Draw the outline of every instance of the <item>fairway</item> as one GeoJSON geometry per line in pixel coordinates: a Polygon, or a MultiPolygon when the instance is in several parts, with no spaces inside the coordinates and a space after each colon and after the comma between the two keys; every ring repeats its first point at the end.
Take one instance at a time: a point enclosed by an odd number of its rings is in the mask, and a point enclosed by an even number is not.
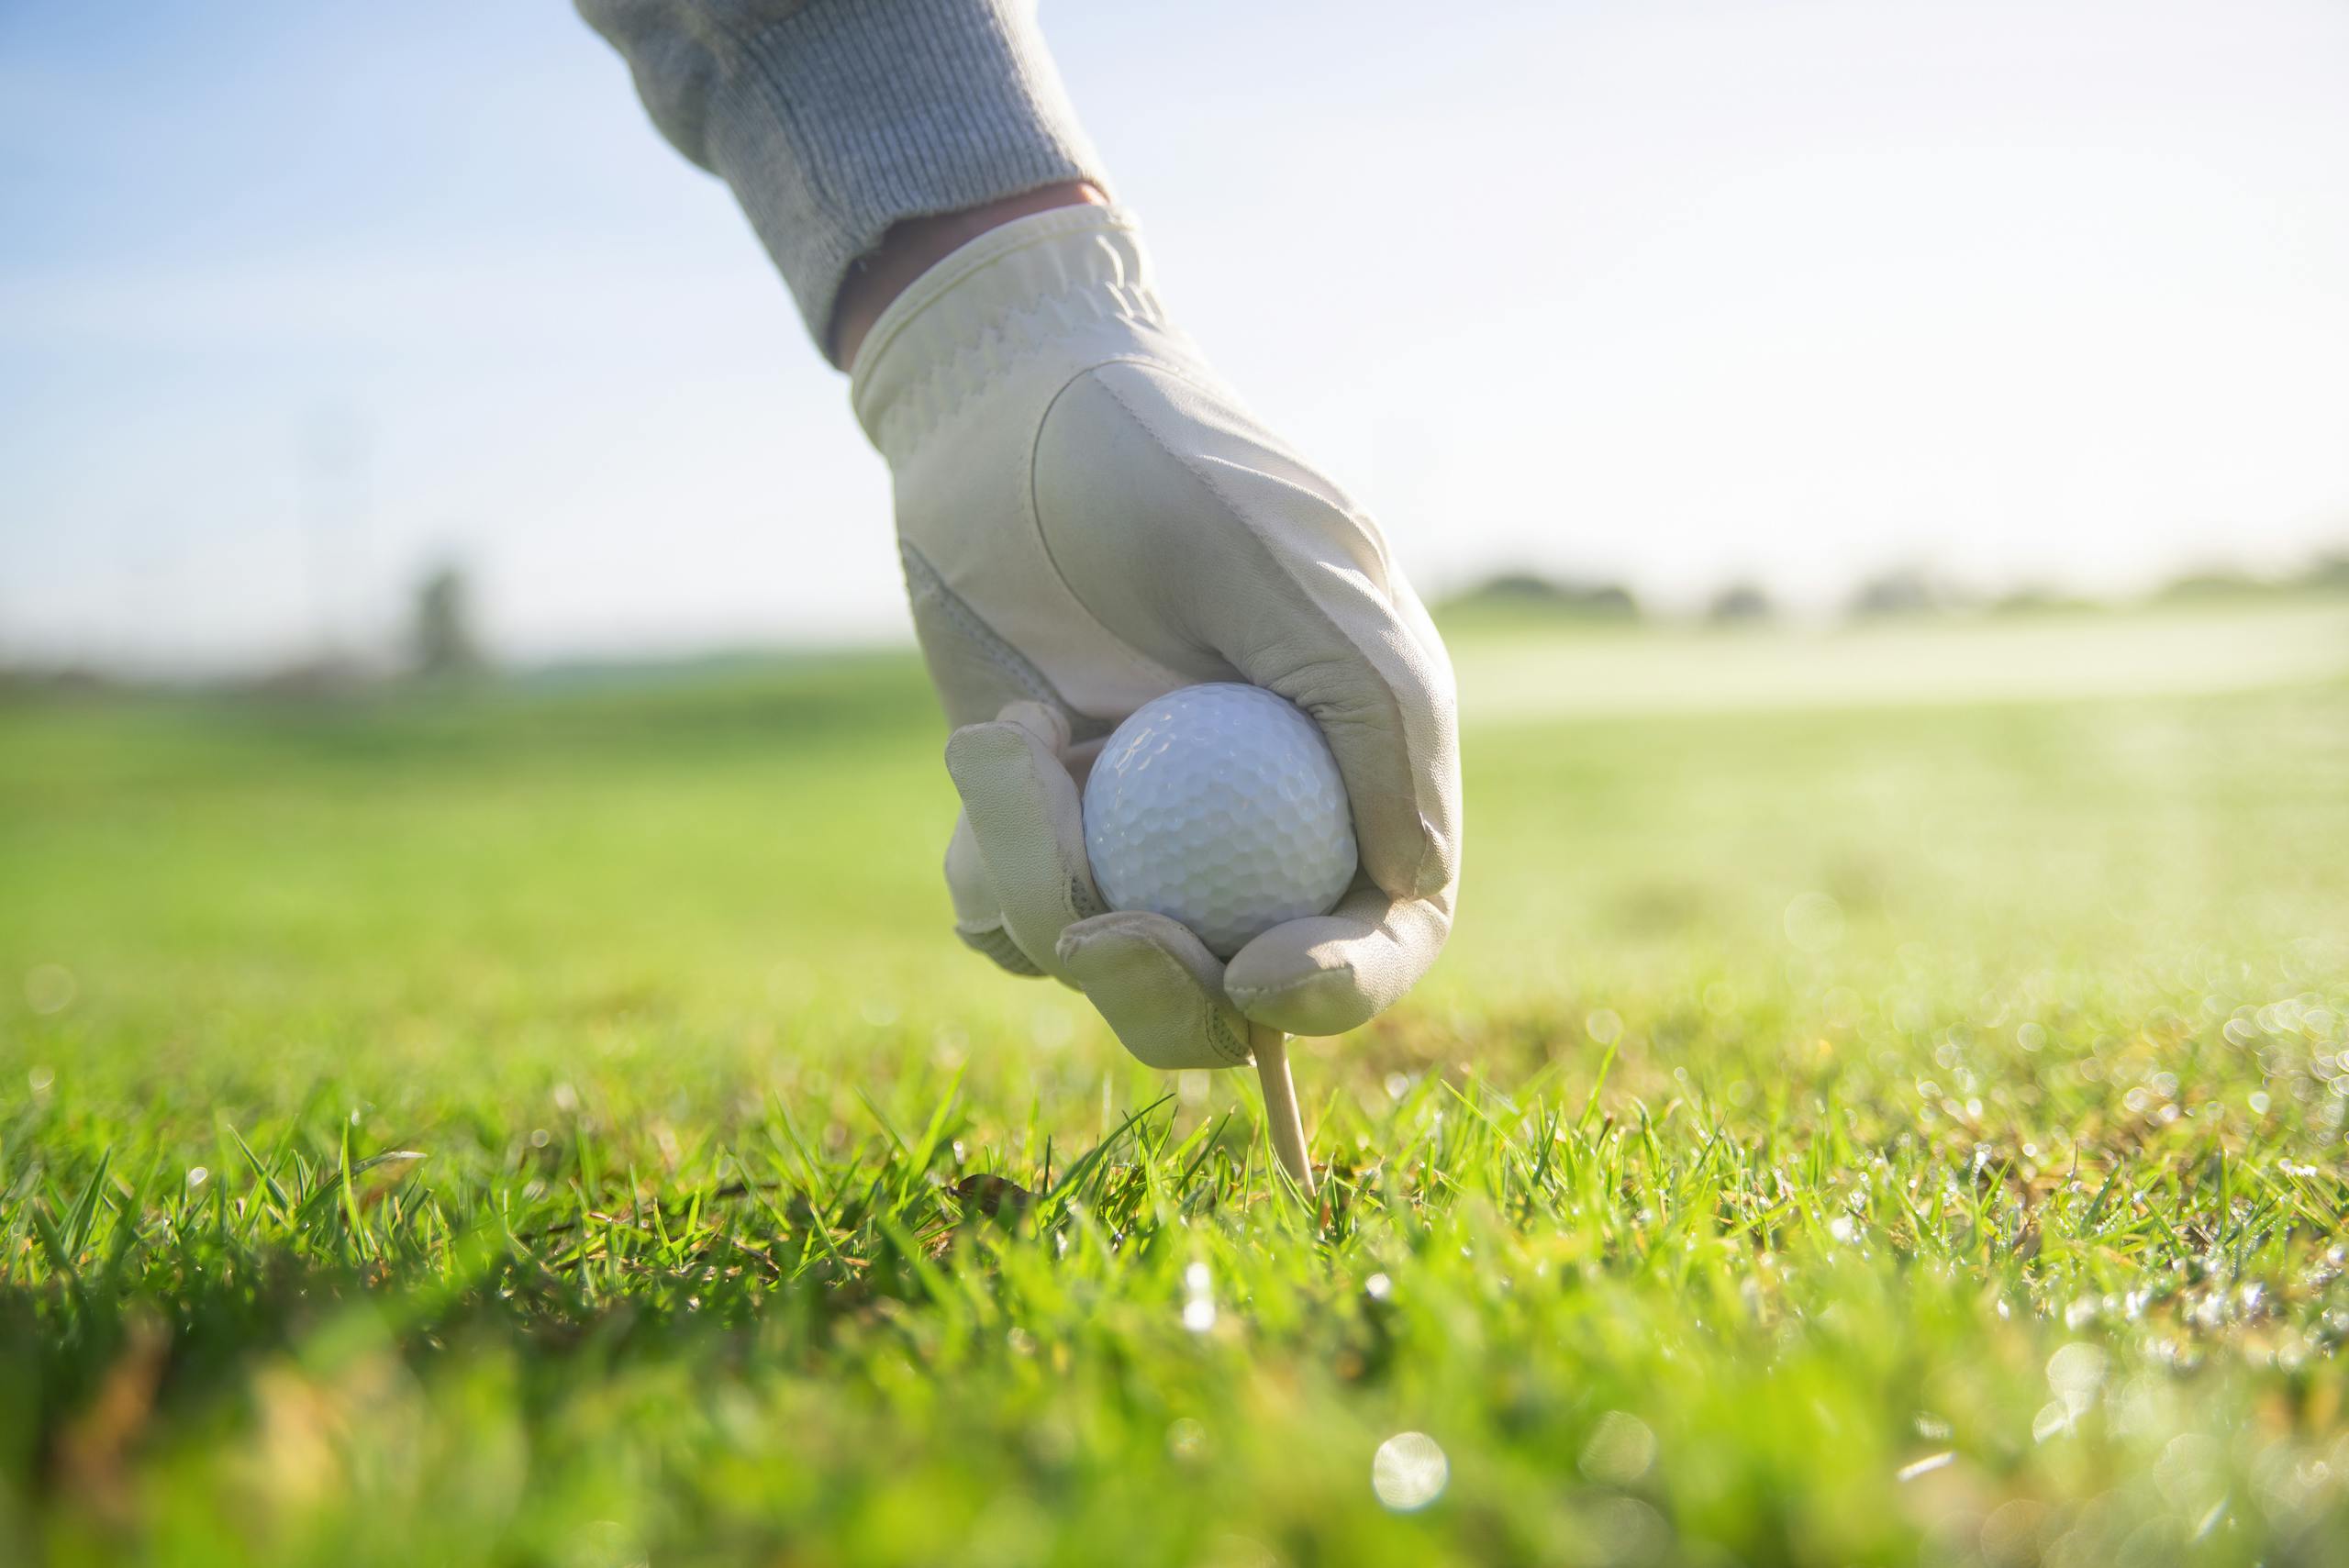
{"type": "Polygon", "coordinates": [[[1661,636],[1646,630],[1567,637],[1487,637],[1465,641],[1461,676],[1472,717],[1491,720],[1609,714],[2061,701],[2254,690],[2349,676],[2349,611],[2336,598],[2312,596],[2305,603],[2171,607],[2117,617],[2095,611],[2045,611],[1970,621],[1904,618],[1760,638],[1714,628],[1661,636]]]}
{"type": "Polygon", "coordinates": [[[1466,868],[1453,946],[1408,1002],[1356,1034],[1292,1051],[1322,1193],[1309,1205],[1269,1171],[1250,1075],[1144,1071],[1071,992],[1004,975],[954,942],[938,865],[954,811],[933,701],[912,654],[844,656],[302,705],[216,697],[17,698],[0,707],[0,1563],[1095,1565],[1203,1568],[1635,1564],[2327,1564],[2349,1554],[2349,701],[2339,610],[2299,609],[2188,645],[2251,651],[2199,680],[2165,623],[2086,617],[2058,631],[1931,630],[1886,680],[1798,635],[1464,638],[1466,868]]]}

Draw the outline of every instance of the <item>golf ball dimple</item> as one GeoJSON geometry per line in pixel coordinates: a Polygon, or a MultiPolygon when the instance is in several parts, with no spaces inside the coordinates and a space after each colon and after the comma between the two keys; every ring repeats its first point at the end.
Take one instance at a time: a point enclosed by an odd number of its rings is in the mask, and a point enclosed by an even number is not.
{"type": "Polygon", "coordinates": [[[1241,684],[1210,684],[1176,690],[1141,706],[1115,730],[1092,768],[1082,800],[1086,850],[1097,889],[1111,908],[1157,912],[1189,927],[1216,955],[1228,958],[1274,925],[1328,912],[1355,875],[1357,853],[1347,797],[1334,758],[1316,724],[1291,703],[1266,689],[1241,684]]]}

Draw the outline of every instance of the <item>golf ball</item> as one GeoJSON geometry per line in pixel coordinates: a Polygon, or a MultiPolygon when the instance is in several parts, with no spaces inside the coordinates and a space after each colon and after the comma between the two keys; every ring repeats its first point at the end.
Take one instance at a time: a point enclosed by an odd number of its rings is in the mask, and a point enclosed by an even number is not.
{"type": "Polygon", "coordinates": [[[1110,736],[1090,773],[1082,800],[1086,849],[1097,887],[1110,907],[1163,914],[1194,930],[1215,954],[1228,958],[1260,933],[1279,923],[1325,913],[1335,905],[1353,877],[1358,859],[1347,797],[1334,758],[1315,722],[1276,693],[1244,684],[1208,684],[1176,690],[1139,707],[1110,736]]]}

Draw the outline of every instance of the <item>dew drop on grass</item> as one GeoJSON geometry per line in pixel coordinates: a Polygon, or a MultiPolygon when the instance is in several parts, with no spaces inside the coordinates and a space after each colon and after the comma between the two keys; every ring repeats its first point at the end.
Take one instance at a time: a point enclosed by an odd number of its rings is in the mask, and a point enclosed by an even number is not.
{"type": "Polygon", "coordinates": [[[23,984],[25,999],[35,1013],[46,1016],[59,1014],[72,1004],[78,993],[78,984],[72,971],[60,964],[43,962],[27,971],[23,984]]]}
{"type": "Polygon", "coordinates": [[[2051,1389],[2070,1414],[2076,1416],[2088,1409],[2095,1402],[2105,1377],[2109,1357],[2100,1347],[2082,1340],[2061,1346],[2047,1362],[2046,1373],[2051,1389]]]}
{"type": "Polygon", "coordinates": [[[1205,1262],[1194,1262],[1186,1268],[1184,1279],[1186,1297],[1181,1315],[1182,1325],[1192,1333],[1204,1333],[1213,1329],[1219,1314],[1212,1295],[1211,1276],[1205,1262]]]}
{"type": "Polygon", "coordinates": [[[1896,1481],[1905,1484],[1945,1467],[1954,1462],[1956,1456],[1954,1451],[1943,1451],[1920,1459],[1896,1471],[1896,1481]]]}
{"type": "Polygon", "coordinates": [[[1432,1437],[1419,1431],[1405,1431],[1385,1440],[1375,1452],[1372,1469],[1372,1488],[1380,1504],[1391,1510],[1409,1513],[1428,1507],[1442,1494],[1450,1479],[1447,1455],[1432,1437]]]}
{"type": "Polygon", "coordinates": [[[1783,928],[1789,941],[1802,952],[1820,952],[1837,944],[1844,935],[1845,922],[1842,908],[1833,898],[1821,892],[1806,892],[1788,903],[1783,917],[1783,928]]]}
{"type": "Polygon", "coordinates": [[[1626,1412],[1610,1410],[1601,1416],[1580,1453],[1578,1463],[1584,1474],[1592,1481],[1605,1485],[1628,1486],[1645,1474],[1655,1459],[1657,1442],[1650,1428],[1636,1417],[1626,1412]]]}

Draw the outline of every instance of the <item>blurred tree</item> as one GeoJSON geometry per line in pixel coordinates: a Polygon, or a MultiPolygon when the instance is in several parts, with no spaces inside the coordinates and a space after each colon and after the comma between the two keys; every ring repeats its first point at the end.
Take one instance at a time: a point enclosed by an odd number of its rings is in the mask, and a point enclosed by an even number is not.
{"type": "Polygon", "coordinates": [[[1923,614],[1950,606],[1951,599],[1922,568],[1898,565],[1863,581],[1854,591],[1849,604],[1849,612],[1854,618],[1923,614]]]}
{"type": "Polygon", "coordinates": [[[2161,601],[2219,600],[2254,596],[2271,591],[2273,585],[2248,573],[2228,564],[2211,564],[2188,571],[2169,581],[2155,592],[2154,598],[2161,601]]]}
{"type": "Polygon", "coordinates": [[[2339,592],[2349,588],[2349,545],[2319,550],[2299,569],[2282,574],[2260,575],[2226,564],[2209,564],[2183,573],[2165,584],[2154,595],[2156,600],[2171,602],[2238,599],[2305,592],[2339,592]]]}
{"type": "Polygon", "coordinates": [[[1987,606],[1991,614],[2001,616],[2029,616],[2047,614],[2068,614],[2092,611],[2102,607],[2094,600],[2051,586],[2038,584],[2025,584],[2015,587],[1993,599],[1987,606]]]}
{"type": "Polygon", "coordinates": [[[1603,621],[1637,621],[1642,610],[1631,589],[1616,582],[1551,579],[1527,570],[1501,573],[1439,606],[1444,613],[1501,609],[1530,610],[1539,614],[1603,621]]]}
{"type": "Polygon", "coordinates": [[[2321,591],[2337,591],[2349,590],[2349,544],[2318,554],[2302,575],[2301,582],[2304,586],[2321,591]]]}
{"type": "Polygon", "coordinates": [[[1763,623],[1775,618],[1776,607],[1765,588],[1751,580],[1739,580],[1724,585],[1712,596],[1706,612],[1706,619],[1713,623],[1745,625],[1763,623]]]}
{"type": "Polygon", "coordinates": [[[485,667],[485,661],[474,632],[470,590],[461,567],[446,562],[427,573],[417,589],[411,632],[413,666],[417,676],[429,680],[461,679],[477,674],[485,667]]]}

